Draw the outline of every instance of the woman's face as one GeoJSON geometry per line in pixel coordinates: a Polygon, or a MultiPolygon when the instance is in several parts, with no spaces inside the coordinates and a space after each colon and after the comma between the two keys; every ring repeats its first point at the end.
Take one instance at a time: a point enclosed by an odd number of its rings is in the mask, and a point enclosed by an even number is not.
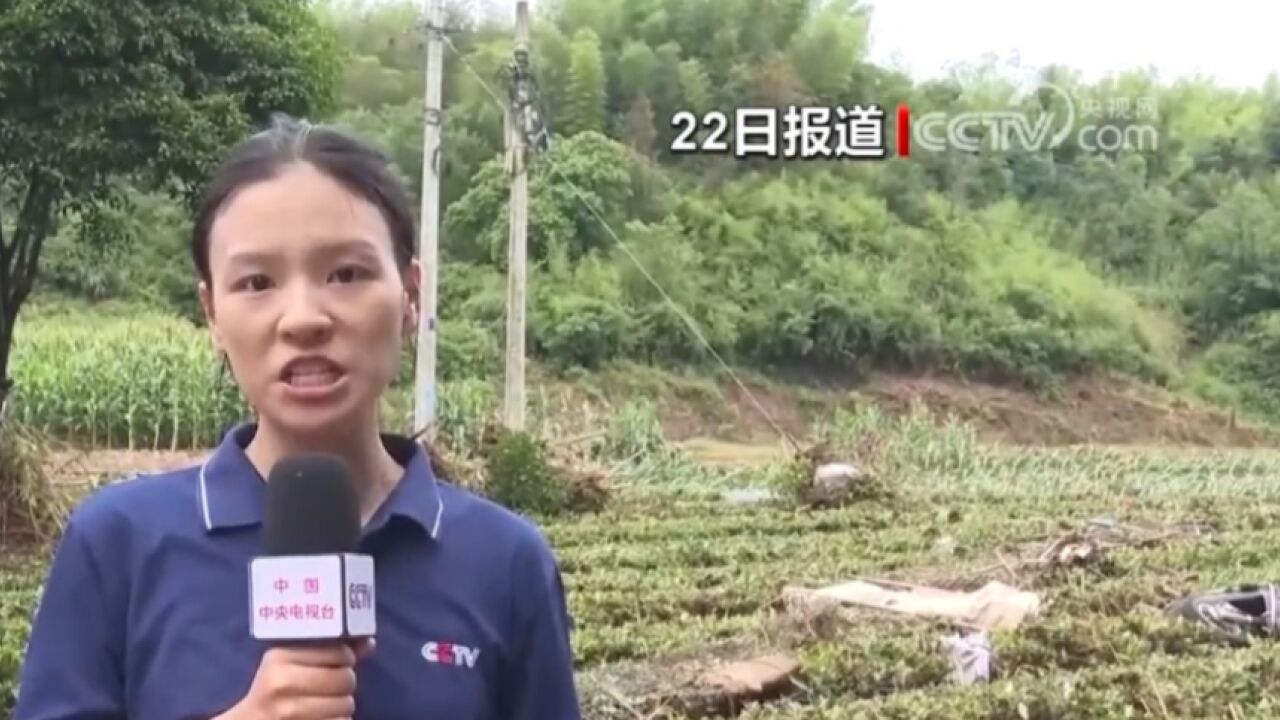
{"type": "Polygon", "coordinates": [[[208,248],[211,286],[200,285],[200,294],[216,347],[226,352],[236,379],[261,419],[292,435],[320,437],[356,432],[358,424],[375,419],[379,396],[398,373],[402,338],[416,326],[417,261],[402,280],[396,264],[390,230],[376,206],[353,194],[308,163],[297,163],[283,170],[276,178],[240,188],[223,207],[211,228],[208,248]]]}

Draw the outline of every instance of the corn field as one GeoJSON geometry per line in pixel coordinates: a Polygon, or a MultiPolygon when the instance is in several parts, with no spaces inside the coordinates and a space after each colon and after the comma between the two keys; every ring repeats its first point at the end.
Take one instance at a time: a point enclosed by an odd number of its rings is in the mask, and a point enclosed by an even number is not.
{"type": "Polygon", "coordinates": [[[15,341],[12,373],[16,384],[13,410],[18,421],[43,431],[46,435],[96,448],[161,449],[173,450],[208,447],[216,442],[227,425],[250,414],[231,376],[220,378],[221,369],[207,334],[182,320],[165,316],[139,316],[124,318],[40,318],[35,325],[19,326],[15,341]]]}
{"type": "MultiPolygon", "coordinates": [[[[17,329],[11,371],[16,386],[11,408],[17,421],[55,439],[89,449],[170,450],[206,449],[216,444],[229,425],[252,418],[252,413],[229,371],[224,373],[206,331],[178,318],[162,315],[136,315],[119,317],[85,316],[42,317],[17,329]]],[[[470,454],[480,443],[485,423],[495,416],[498,400],[493,379],[464,378],[440,384],[436,417],[441,441],[456,452],[470,454]]],[[[382,412],[388,431],[409,433],[413,417],[410,368],[411,354],[405,353],[406,367],[401,380],[383,397],[382,412]]],[[[553,421],[535,399],[530,410],[531,422],[543,426],[553,421]]]]}

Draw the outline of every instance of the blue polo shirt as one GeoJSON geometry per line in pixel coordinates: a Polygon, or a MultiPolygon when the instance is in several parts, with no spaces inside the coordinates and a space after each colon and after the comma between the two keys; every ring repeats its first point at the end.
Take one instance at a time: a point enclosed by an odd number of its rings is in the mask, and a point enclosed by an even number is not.
{"type": "MultiPolygon", "coordinates": [[[[208,460],[199,466],[126,480],[100,489],[72,513],[51,565],[21,671],[15,720],[206,720],[229,709],[247,693],[267,645],[250,636],[248,563],[260,553],[265,482],[243,452],[257,427],[247,423],[232,429],[208,460]]],[[[422,449],[409,438],[384,434],[383,443],[407,472],[364,531],[361,551],[376,559],[377,649],[357,667],[356,717],[371,720],[579,720],[580,714],[573,673],[569,619],[558,565],[544,536],[528,521],[500,506],[436,478],[422,449]]]]}

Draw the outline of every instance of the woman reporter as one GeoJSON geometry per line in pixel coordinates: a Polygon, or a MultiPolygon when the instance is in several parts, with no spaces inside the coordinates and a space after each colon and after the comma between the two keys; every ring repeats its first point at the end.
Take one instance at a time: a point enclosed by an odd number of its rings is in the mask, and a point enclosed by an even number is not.
{"type": "Polygon", "coordinates": [[[194,222],[192,253],[199,276],[198,291],[213,340],[257,417],[230,430],[213,453],[200,465],[131,479],[102,488],[75,510],[54,555],[21,670],[16,720],[333,719],[577,720],[579,716],[564,590],[555,557],[539,530],[520,516],[434,476],[429,457],[413,439],[384,431],[379,424],[380,397],[398,373],[403,342],[419,322],[416,302],[421,269],[412,252],[416,235],[408,198],[380,152],[338,130],[283,120],[240,144],[212,179],[194,222]],[[338,454],[352,469],[364,524],[360,550],[376,559],[378,634],[375,644],[270,649],[250,637],[248,561],[260,554],[265,479],[278,459],[307,450],[338,454]]]}

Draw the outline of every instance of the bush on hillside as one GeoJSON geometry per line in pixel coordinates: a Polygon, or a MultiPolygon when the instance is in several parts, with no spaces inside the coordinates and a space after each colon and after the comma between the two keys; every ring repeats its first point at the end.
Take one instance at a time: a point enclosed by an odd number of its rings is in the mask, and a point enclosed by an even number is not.
{"type": "Polygon", "coordinates": [[[558,479],[548,463],[544,444],[534,437],[523,433],[501,433],[486,452],[486,469],[485,492],[496,501],[518,511],[542,514],[554,514],[564,509],[568,503],[568,493],[565,484],[558,479]]]}
{"type": "Polygon", "coordinates": [[[442,386],[436,413],[437,435],[443,446],[452,454],[470,457],[479,457],[485,446],[487,427],[492,421],[498,408],[498,394],[493,383],[486,378],[471,377],[442,386]]]}
{"type": "Polygon", "coordinates": [[[626,402],[611,415],[609,424],[599,450],[602,456],[612,461],[641,459],[665,452],[667,447],[657,407],[653,401],[648,399],[634,399],[626,402]]]}
{"type": "MultiPolygon", "coordinates": [[[[501,349],[495,334],[479,323],[466,319],[441,322],[439,328],[438,353],[440,376],[446,380],[457,380],[474,377],[492,377],[501,370],[501,349]]],[[[412,382],[412,372],[406,380],[412,382]]]]}
{"type": "Polygon", "coordinates": [[[592,369],[624,355],[629,344],[631,321],[623,309],[605,300],[571,291],[563,294],[545,296],[537,323],[536,347],[542,355],[562,368],[578,368],[592,369]]]}
{"type": "MultiPolygon", "coordinates": [[[[462,319],[454,321],[440,323],[437,332],[437,372],[440,379],[447,381],[462,380],[474,377],[488,377],[501,370],[501,351],[494,334],[474,321],[462,319]]],[[[404,337],[398,374],[393,384],[400,387],[411,387],[415,377],[417,357],[415,337],[404,337]]]]}
{"type": "Polygon", "coordinates": [[[976,231],[979,261],[968,279],[969,287],[945,336],[960,369],[973,373],[1026,379],[1041,384],[1066,374],[1113,370],[1161,383],[1168,381],[1173,373],[1178,337],[1170,322],[1140,305],[1134,298],[1088,270],[1079,259],[1048,249],[1025,230],[1012,206],[1001,206],[986,213],[976,231]]]}
{"type": "Polygon", "coordinates": [[[1186,307],[1197,325],[1202,337],[1214,337],[1229,330],[1237,323],[1260,313],[1280,309],[1280,284],[1275,281],[1280,275],[1280,180],[1274,177],[1261,187],[1243,183],[1236,185],[1222,203],[1199,217],[1188,230],[1189,259],[1187,276],[1186,307]]]}
{"type": "Polygon", "coordinates": [[[484,473],[483,492],[497,502],[519,512],[550,516],[579,511],[593,511],[601,508],[608,497],[593,474],[581,474],[552,460],[546,442],[530,433],[509,431],[494,425],[490,430],[484,450],[484,473]]]}
{"type": "Polygon", "coordinates": [[[1192,374],[1194,390],[1208,399],[1241,408],[1251,414],[1273,421],[1280,421],[1280,311],[1270,311],[1255,316],[1206,351],[1192,374]]]}
{"type": "MultiPolygon", "coordinates": [[[[557,158],[579,187],[600,187],[591,197],[626,245],[619,246],[558,173],[543,174],[539,200],[547,206],[531,236],[528,320],[528,352],[551,366],[592,368],[623,357],[664,364],[703,364],[712,360],[685,320],[689,319],[718,353],[738,364],[810,364],[859,371],[879,368],[940,370],[1047,385],[1065,374],[1115,370],[1162,383],[1171,375],[1179,340],[1169,321],[1063,248],[1096,241],[1099,224],[1066,227],[1037,205],[1004,199],[974,208],[914,183],[926,181],[907,172],[902,178],[919,196],[918,218],[905,220],[888,197],[895,185],[818,170],[779,177],[746,174],[712,190],[690,184],[664,216],[628,222],[629,180],[597,168],[603,158],[622,157],[623,147],[602,137],[586,134],[557,146],[557,158]]],[[[505,242],[504,177],[497,167],[481,172],[477,184],[450,209],[450,239],[440,276],[441,370],[447,378],[496,372],[504,340],[506,282],[503,257],[487,244],[505,242]]],[[[194,296],[181,245],[183,218],[149,195],[130,200],[149,218],[147,226],[112,211],[81,225],[104,228],[99,246],[58,241],[51,251],[50,286],[83,296],[128,295],[187,314],[181,303],[194,296]],[[129,271],[130,286],[90,277],[118,256],[144,265],[129,271]]],[[[1233,317],[1267,307],[1265,296],[1216,288],[1262,287],[1255,274],[1226,261],[1238,256],[1264,273],[1269,256],[1263,241],[1238,240],[1250,252],[1214,250],[1213,240],[1245,218],[1269,217],[1270,193],[1240,191],[1194,224],[1191,245],[1223,282],[1196,283],[1186,299],[1197,318],[1233,317]]],[[[1131,268],[1132,251],[1113,262],[1131,268]]]]}

